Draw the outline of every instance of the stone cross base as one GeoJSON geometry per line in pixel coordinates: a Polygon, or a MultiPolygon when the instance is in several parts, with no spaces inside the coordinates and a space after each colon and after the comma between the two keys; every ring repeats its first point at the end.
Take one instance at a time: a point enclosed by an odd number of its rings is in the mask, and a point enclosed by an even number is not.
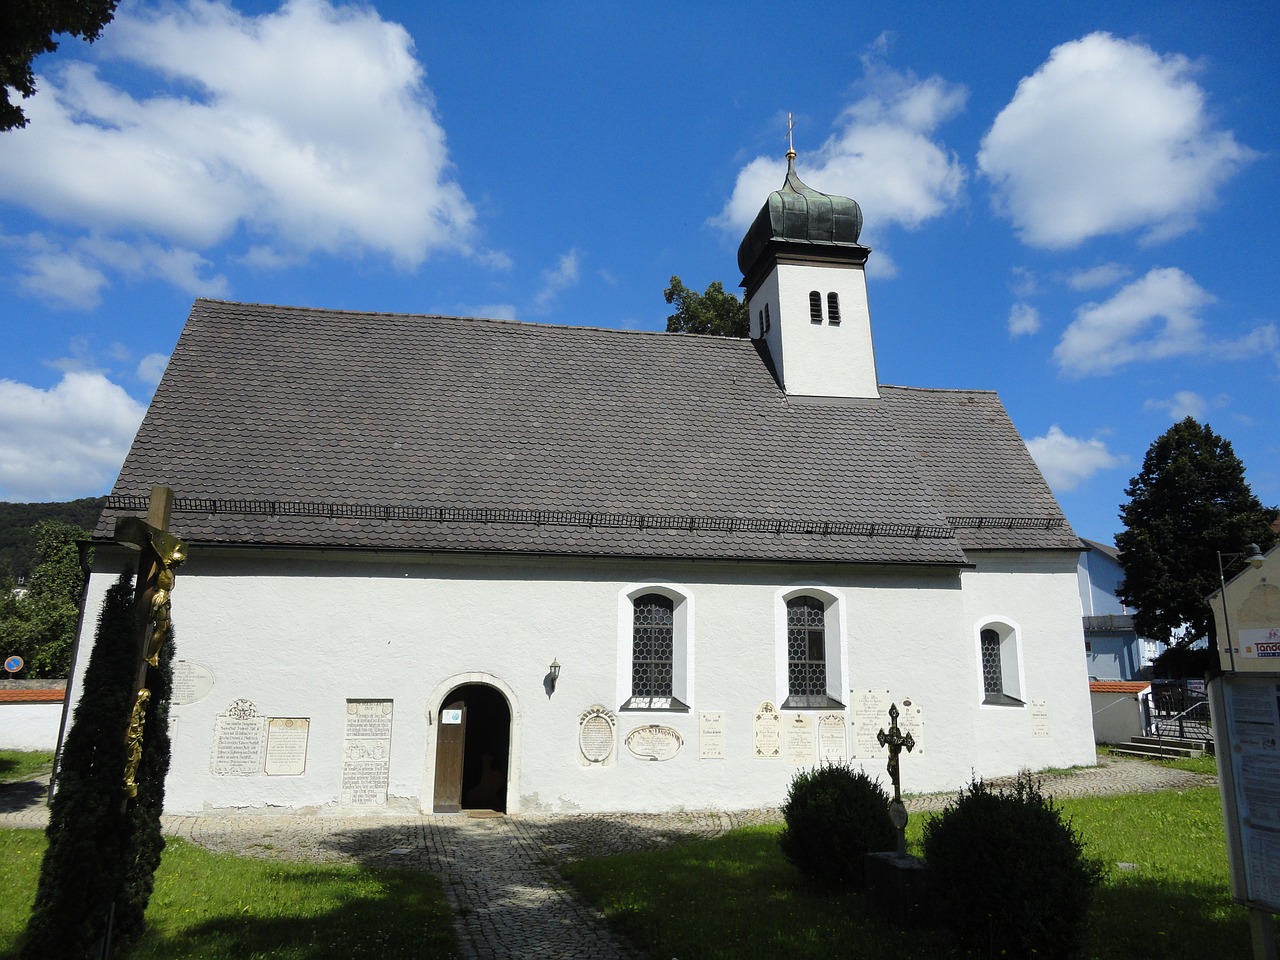
{"type": "Polygon", "coordinates": [[[920,857],[892,852],[868,853],[865,862],[867,895],[873,905],[891,923],[900,928],[925,926],[930,923],[924,862],[920,857]]]}

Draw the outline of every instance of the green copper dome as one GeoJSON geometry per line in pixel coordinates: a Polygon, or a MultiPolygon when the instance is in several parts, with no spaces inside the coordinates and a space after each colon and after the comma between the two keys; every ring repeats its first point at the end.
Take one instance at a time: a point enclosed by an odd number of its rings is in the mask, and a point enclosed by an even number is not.
{"type": "Polygon", "coordinates": [[[794,154],[789,154],[787,175],[783,187],[771,193],[742,240],[738,252],[738,266],[745,277],[772,241],[793,242],[799,244],[861,248],[858,242],[863,220],[859,204],[850,198],[823,194],[809,187],[800,180],[794,169],[794,154]]]}

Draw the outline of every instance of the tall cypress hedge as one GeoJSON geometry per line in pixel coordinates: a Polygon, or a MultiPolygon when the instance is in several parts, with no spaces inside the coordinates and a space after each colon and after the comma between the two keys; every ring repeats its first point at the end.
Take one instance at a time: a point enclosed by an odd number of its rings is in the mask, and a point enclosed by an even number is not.
{"type": "Polygon", "coordinates": [[[130,576],[125,573],[108,591],[98,623],[96,638],[84,679],[83,691],[64,745],[47,831],[48,843],[32,913],[20,955],[23,960],[90,960],[98,957],[110,921],[113,956],[136,940],[144,929],[144,916],[164,845],[160,818],[170,757],[168,714],[172,688],[173,632],[170,628],[161,649],[158,667],[147,668],[146,684],[152,695],[148,705],[142,753],[135,777],[139,792],[124,810],[122,785],[127,752],[124,736],[132,710],[137,651],[132,613],[134,593],[130,576]]]}

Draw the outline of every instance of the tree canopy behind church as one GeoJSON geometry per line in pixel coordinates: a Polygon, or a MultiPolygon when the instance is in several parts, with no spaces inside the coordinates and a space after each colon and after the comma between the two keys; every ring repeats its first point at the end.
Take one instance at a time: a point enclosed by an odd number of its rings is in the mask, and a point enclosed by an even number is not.
{"type": "Polygon", "coordinates": [[[5,0],[0,5],[0,131],[26,126],[28,121],[20,105],[11,101],[10,87],[24,98],[32,96],[36,89],[32,63],[39,54],[54,52],[59,44],[53,37],[58,34],[69,34],[92,42],[98,38],[103,27],[113,18],[118,0],[5,0]]]}
{"type": "MultiPolygon", "coordinates": [[[[1219,587],[1218,554],[1241,553],[1250,542],[1266,550],[1277,540],[1271,526],[1277,516],[1276,508],[1264,508],[1245,481],[1243,465],[1229,442],[1189,416],[1157,438],[1145,455],[1142,469],[1125,490],[1129,500],[1120,510],[1126,529],[1116,537],[1124,579],[1117,590],[1120,600],[1136,609],[1134,623],[1137,634],[1183,647],[1205,636],[1215,648],[1216,636],[1212,614],[1205,598],[1219,587]]],[[[1243,560],[1236,559],[1225,569],[1228,579],[1241,569],[1243,560]]]]}
{"type": "Polygon", "coordinates": [[[749,336],[749,316],[746,304],[734,294],[724,291],[721,281],[713,281],[702,295],[687,288],[677,276],[671,276],[669,287],[664,292],[666,303],[676,305],[676,312],[667,318],[667,332],[689,333],[744,338],[749,336]]]}

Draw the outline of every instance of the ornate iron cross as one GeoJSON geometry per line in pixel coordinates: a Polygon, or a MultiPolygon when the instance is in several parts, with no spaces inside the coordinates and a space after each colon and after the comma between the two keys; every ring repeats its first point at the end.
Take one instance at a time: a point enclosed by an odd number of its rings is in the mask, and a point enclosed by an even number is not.
{"type": "Polygon", "coordinates": [[[888,711],[891,722],[888,733],[882,728],[877,735],[877,739],[881,746],[888,746],[889,758],[887,767],[894,789],[894,802],[901,803],[900,784],[900,767],[899,758],[903,747],[910,753],[916,744],[910,731],[904,736],[897,725],[899,710],[894,702],[888,711]]]}

